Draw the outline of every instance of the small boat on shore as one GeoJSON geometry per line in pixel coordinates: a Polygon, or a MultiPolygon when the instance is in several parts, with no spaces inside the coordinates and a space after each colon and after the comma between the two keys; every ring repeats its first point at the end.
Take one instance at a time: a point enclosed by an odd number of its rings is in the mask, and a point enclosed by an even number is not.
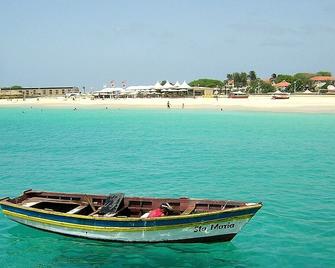
{"type": "Polygon", "coordinates": [[[272,98],[273,99],[288,99],[290,98],[290,94],[286,92],[284,92],[277,90],[277,91],[273,93],[272,98]]]}
{"type": "Polygon", "coordinates": [[[0,200],[0,204],[3,212],[7,217],[16,222],[39,229],[60,234],[92,239],[111,241],[130,242],[207,242],[230,241],[255,214],[262,207],[262,203],[248,203],[239,201],[223,200],[214,200],[182,198],[160,198],[138,197],[128,197],[121,193],[106,195],[80,194],[26,190],[20,196],[13,198],[4,198],[0,200]],[[174,209],[160,217],[144,218],[143,215],[167,203],[174,209]]]}
{"type": "Polygon", "coordinates": [[[230,92],[228,96],[228,98],[247,98],[250,96],[244,92],[240,91],[235,91],[237,92],[230,92]]]}

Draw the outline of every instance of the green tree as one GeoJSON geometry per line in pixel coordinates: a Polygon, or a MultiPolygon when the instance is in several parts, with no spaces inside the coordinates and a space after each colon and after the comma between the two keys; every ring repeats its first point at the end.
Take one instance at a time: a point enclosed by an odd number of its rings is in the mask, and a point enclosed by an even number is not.
{"type": "Polygon", "coordinates": [[[234,85],[238,87],[240,86],[241,80],[240,73],[236,72],[235,71],[232,75],[232,79],[234,80],[234,85]]]}
{"type": "Polygon", "coordinates": [[[247,81],[248,77],[247,73],[243,72],[239,73],[238,72],[234,72],[232,75],[232,77],[234,81],[234,85],[238,87],[242,87],[247,85],[247,81]]]}
{"type": "Polygon", "coordinates": [[[331,82],[327,82],[320,88],[323,89],[327,89],[329,85],[333,85],[332,84],[331,82]]]}
{"type": "Polygon", "coordinates": [[[248,75],[247,73],[243,72],[240,74],[240,77],[241,81],[240,79],[241,86],[245,86],[247,85],[248,75]]]}
{"type": "Polygon", "coordinates": [[[14,85],[9,88],[14,89],[20,89],[23,87],[18,85],[14,85]]]}
{"type": "Polygon", "coordinates": [[[258,93],[258,92],[260,88],[259,84],[259,80],[255,81],[251,81],[251,82],[248,87],[247,90],[250,93],[258,93]]]}
{"type": "Polygon", "coordinates": [[[285,80],[287,82],[292,83],[294,81],[294,77],[292,75],[281,74],[277,75],[277,76],[275,80],[275,83],[277,83],[281,82],[285,80]]]}
{"type": "Polygon", "coordinates": [[[294,78],[297,79],[307,80],[316,75],[312,73],[296,73],[295,75],[294,73],[294,78]]]}
{"type": "Polygon", "coordinates": [[[211,88],[222,87],[224,86],[224,82],[220,80],[205,78],[201,78],[203,79],[198,79],[190,82],[189,85],[193,87],[199,86],[202,87],[209,87],[211,88]]]}
{"type": "Polygon", "coordinates": [[[273,92],[275,91],[275,87],[271,85],[271,83],[266,82],[260,79],[256,79],[258,80],[251,81],[250,86],[249,84],[248,91],[251,93],[258,93],[258,92],[262,93],[266,93],[273,92]]]}
{"type": "Polygon", "coordinates": [[[325,71],[320,71],[316,73],[316,75],[321,76],[331,76],[332,75],[331,72],[325,71]]]}
{"type": "Polygon", "coordinates": [[[291,84],[288,88],[288,91],[291,92],[295,92],[304,91],[307,86],[311,83],[310,78],[316,75],[313,74],[311,73],[297,73],[293,75],[293,80],[291,84]]]}
{"type": "Polygon", "coordinates": [[[251,81],[255,81],[257,78],[256,72],[254,71],[250,71],[248,75],[248,77],[250,80],[251,81]]]}
{"type": "Polygon", "coordinates": [[[261,88],[261,92],[264,93],[274,92],[277,89],[269,83],[266,82],[261,80],[260,86],[261,88]]]}

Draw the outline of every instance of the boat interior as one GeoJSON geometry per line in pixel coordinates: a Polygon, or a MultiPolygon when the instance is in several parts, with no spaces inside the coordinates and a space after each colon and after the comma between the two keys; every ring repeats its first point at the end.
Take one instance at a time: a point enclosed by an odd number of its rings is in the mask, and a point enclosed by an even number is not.
{"type": "Polygon", "coordinates": [[[6,201],[12,203],[25,207],[39,209],[52,212],[60,212],[68,214],[101,217],[133,217],[138,218],[153,209],[159,208],[162,203],[168,203],[174,210],[167,215],[185,215],[224,210],[227,209],[251,205],[248,203],[226,200],[211,200],[191,199],[184,197],[176,199],[163,198],[131,197],[127,197],[120,193],[105,195],[75,194],[39,191],[27,190],[19,197],[11,199],[6,199],[6,201]]]}

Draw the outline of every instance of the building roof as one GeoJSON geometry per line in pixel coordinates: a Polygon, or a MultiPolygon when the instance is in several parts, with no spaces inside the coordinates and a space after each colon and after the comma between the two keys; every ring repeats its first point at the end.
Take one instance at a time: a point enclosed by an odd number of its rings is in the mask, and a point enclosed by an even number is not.
{"type": "Polygon", "coordinates": [[[0,89],[5,90],[42,90],[61,89],[79,89],[78,87],[74,86],[63,86],[65,87],[60,86],[56,86],[54,87],[13,87],[4,87],[0,89]]]}
{"type": "Polygon", "coordinates": [[[164,87],[160,84],[161,83],[157,81],[155,85],[152,87],[155,89],[161,89],[164,87]]]}
{"type": "Polygon", "coordinates": [[[284,80],[274,85],[275,87],[284,88],[290,86],[290,83],[284,80]]]}
{"type": "Polygon", "coordinates": [[[148,86],[138,85],[140,86],[130,86],[125,89],[129,91],[140,90],[150,90],[154,88],[155,87],[150,85],[148,86]]]}
{"type": "Polygon", "coordinates": [[[173,88],[173,85],[167,80],[165,84],[163,86],[164,89],[169,89],[173,88]]]}
{"type": "Polygon", "coordinates": [[[179,88],[180,86],[180,85],[179,81],[176,81],[176,83],[174,85],[175,88],[179,88]]]}
{"type": "Polygon", "coordinates": [[[192,87],[187,84],[185,80],[180,86],[180,88],[185,89],[191,89],[192,87]]]}
{"type": "Polygon", "coordinates": [[[95,92],[98,93],[108,93],[119,92],[126,91],[122,88],[118,87],[113,88],[115,87],[106,87],[98,91],[95,92]]]}
{"type": "Polygon", "coordinates": [[[310,79],[313,81],[335,81],[335,78],[330,76],[315,76],[310,79]]]}

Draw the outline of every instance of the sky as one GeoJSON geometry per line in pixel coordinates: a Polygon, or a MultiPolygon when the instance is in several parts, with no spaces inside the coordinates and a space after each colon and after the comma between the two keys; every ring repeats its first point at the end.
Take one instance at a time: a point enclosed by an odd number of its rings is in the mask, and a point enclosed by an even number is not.
{"type": "Polygon", "coordinates": [[[119,85],[124,81],[129,85],[145,85],[152,84],[159,80],[180,81],[190,81],[201,78],[225,79],[227,73],[255,70],[259,77],[268,78],[272,73],[288,74],[299,72],[314,72],[325,70],[335,73],[335,0],[329,0],[180,0],[135,0],[109,1],[63,0],[41,1],[0,0],[0,87],[13,85],[30,86],[77,86],[96,89],[113,80],[119,85]]]}

